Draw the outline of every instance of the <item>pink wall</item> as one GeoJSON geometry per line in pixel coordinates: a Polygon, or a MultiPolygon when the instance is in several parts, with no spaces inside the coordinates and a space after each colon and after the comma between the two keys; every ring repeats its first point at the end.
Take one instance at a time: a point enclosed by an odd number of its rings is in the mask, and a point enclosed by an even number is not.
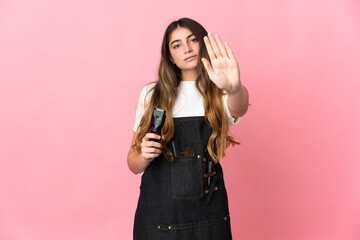
{"type": "Polygon", "coordinates": [[[126,157],[131,139],[137,99],[143,85],[154,80],[159,59],[161,39],[166,26],[173,20],[186,16],[196,19],[210,31],[218,34],[232,46],[240,64],[243,84],[249,88],[252,105],[247,115],[230,131],[243,143],[240,147],[229,149],[227,157],[222,161],[228,189],[234,239],[255,240],[304,240],[360,240],[360,106],[360,47],[360,2],[355,0],[253,1],[221,1],[221,5],[207,1],[179,1],[172,3],[164,0],[135,2],[86,0],[82,1],[19,1],[1,0],[0,6],[0,240],[61,240],[132,239],[133,217],[139,192],[140,175],[133,175],[127,168],[126,157]]]}

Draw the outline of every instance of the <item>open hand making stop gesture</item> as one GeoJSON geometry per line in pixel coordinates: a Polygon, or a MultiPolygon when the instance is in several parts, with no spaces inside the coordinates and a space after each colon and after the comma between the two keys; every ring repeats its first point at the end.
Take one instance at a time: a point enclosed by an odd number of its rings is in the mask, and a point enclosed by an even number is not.
{"type": "Polygon", "coordinates": [[[220,38],[216,33],[214,37],[214,35],[209,32],[207,36],[204,37],[204,41],[210,58],[211,63],[205,58],[201,59],[208,74],[212,82],[219,88],[224,90],[228,93],[234,93],[241,89],[240,72],[239,66],[237,61],[228,43],[223,44],[222,40],[220,38]]]}

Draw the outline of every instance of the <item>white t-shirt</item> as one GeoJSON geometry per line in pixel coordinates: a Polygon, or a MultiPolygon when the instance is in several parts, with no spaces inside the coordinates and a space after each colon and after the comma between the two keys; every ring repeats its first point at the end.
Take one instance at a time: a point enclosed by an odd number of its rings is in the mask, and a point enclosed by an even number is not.
{"type": "MultiPolygon", "coordinates": [[[[178,88],[178,95],[175,101],[174,106],[172,110],[173,117],[183,117],[200,116],[204,116],[204,111],[203,100],[202,96],[196,87],[196,81],[180,81],[178,88]]],[[[150,92],[146,97],[146,95],[152,88],[156,83],[150,83],[143,88],[141,92],[137,106],[136,113],[135,123],[133,128],[134,132],[136,132],[141,119],[145,111],[146,105],[151,98],[152,92],[150,92]]],[[[225,111],[228,118],[229,126],[236,124],[242,117],[233,118],[231,115],[228,108],[227,101],[228,96],[224,94],[223,98],[223,102],[225,111]]]]}

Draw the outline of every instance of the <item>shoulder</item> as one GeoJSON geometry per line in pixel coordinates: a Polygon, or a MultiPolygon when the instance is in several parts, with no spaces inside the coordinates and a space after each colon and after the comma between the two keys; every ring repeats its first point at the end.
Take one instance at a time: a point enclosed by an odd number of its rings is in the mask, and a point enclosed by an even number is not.
{"type": "Polygon", "coordinates": [[[152,82],[147,84],[142,88],[141,94],[146,94],[150,92],[154,87],[156,84],[156,82],[152,82]]]}
{"type": "Polygon", "coordinates": [[[143,87],[143,91],[144,89],[147,93],[148,92],[154,88],[157,82],[152,82],[147,84],[143,87]]]}
{"type": "Polygon", "coordinates": [[[154,87],[156,84],[156,82],[152,82],[144,86],[142,90],[141,89],[140,97],[139,99],[142,104],[145,104],[151,97],[153,91],[152,91],[154,87]]]}

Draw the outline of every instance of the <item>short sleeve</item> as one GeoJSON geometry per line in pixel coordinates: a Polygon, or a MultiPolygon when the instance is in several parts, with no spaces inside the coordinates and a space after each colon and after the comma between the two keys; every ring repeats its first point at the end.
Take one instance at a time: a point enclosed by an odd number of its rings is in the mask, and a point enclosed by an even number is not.
{"type": "Polygon", "coordinates": [[[143,88],[140,94],[138,102],[136,109],[135,121],[133,129],[134,132],[137,132],[137,129],[140,123],[142,117],[145,112],[148,102],[151,98],[152,92],[148,94],[147,93],[152,89],[155,84],[156,83],[150,83],[143,88]]]}
{"type": "Polygon", "coordinates": [[[227,102],[228,96],[226,93],[223,97],[223,101],[224,109],[228,119],[229,126],[231,126],[237,124],[241,118],[242,117],[238,117],[234,118],[231,114],[229,110],[227,102]]]}

